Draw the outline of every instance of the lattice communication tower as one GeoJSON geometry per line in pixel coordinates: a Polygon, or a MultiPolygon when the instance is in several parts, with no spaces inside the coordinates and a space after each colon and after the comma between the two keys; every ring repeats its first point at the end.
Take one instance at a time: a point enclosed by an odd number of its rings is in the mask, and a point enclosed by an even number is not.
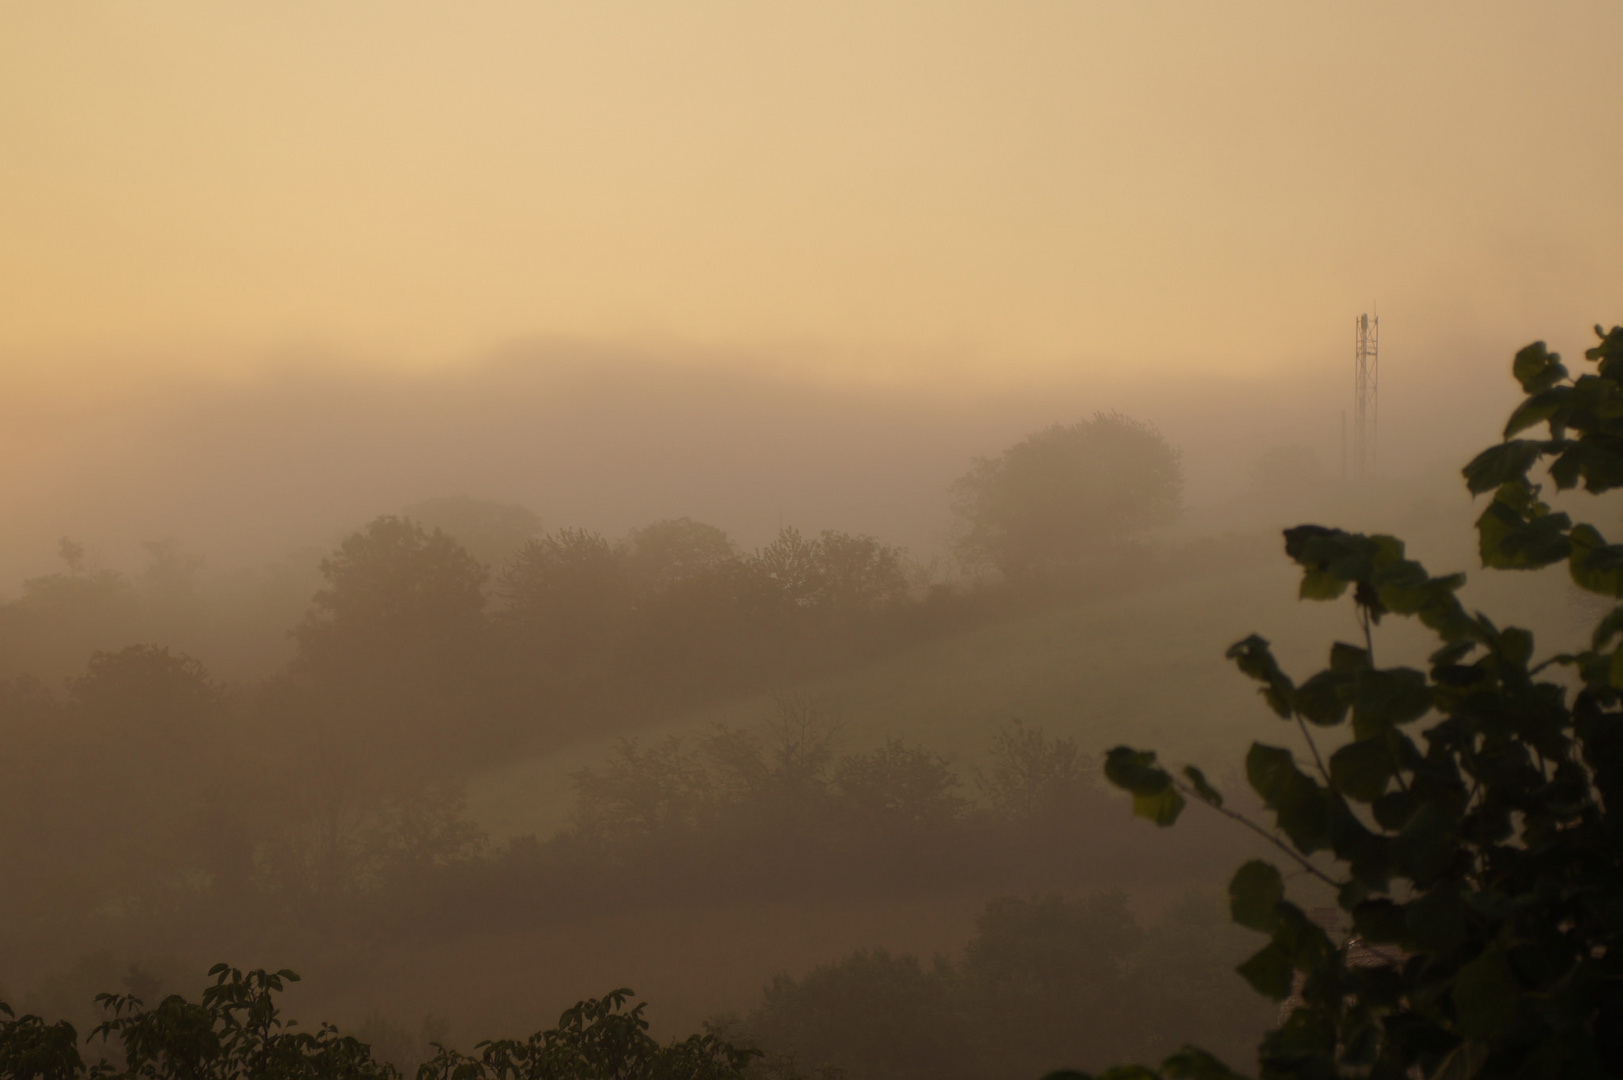
{"type": "Polygon", "coordinates": [[[1355,319],[1355,414],[1353,455],[1356,477],[1373,477],[1376,469],[1376,436],[1377,430],[1379,365],[1378,358],[1379,318],[1364,314],[1355,319]]]}

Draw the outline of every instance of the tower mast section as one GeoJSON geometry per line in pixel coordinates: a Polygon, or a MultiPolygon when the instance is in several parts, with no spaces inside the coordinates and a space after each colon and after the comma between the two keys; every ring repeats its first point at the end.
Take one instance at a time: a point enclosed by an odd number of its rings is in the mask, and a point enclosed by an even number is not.
{"type": "Polygon", "coordinates": [[[1361,478],[1372,477],[1376,470],[1376,441],[1378,416],[1379,348],[1379,317],[1362,314],[1355,321],[1355,392],[1353,457],[1356,477],[1361,478]]]}

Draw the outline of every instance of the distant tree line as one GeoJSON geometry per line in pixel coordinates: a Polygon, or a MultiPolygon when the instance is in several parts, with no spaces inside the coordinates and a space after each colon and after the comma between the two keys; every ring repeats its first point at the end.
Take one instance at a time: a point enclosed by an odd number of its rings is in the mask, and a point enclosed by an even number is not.
{"type": "Polygon", "coordinates": [[[998,731],[986,759],[966,776],[947,758],[924,747],[892,740],[865,752],[839,754],[834,724],[815,701],[789,698],[762,724],[647,745],[627,739],[608,760],[574,775],[575,809],[567,826],[548,838],[516,838],[494,848],[465,814],[459,776],[386,727],[337,727],[330,714],[290,708],[306,691],[291,679],[237,694],[213,683],[197,662],[159,648],[139,646],[97,656],[61,697],[26,679],[0,684],[0,821],[0,919],[13,946],[47,949],[120,927],[161,938],[183,927],[190,940],[236,942],[250,923],[262,936],[290,932],[375,937],[417,929],[443,931],[467,921],[558,919],[605,909],[656,906],[680,895],[702,900],[1058,887],[1132,878],[1182,881],[1237,854],[1232,842],[1194,829],[1152,856],[1114,824],[1115,806],[1094,782],[1092,761],[1071,742],[1015,723],[998,731]]]}
{"type": "Polygon", "coordinates": [[[749,1011],[713,1018],[702,1032],[662,1043],[649,1035],[645,1007],[624,988],[565,1010],[555,1026],[522,1039],[484,1040],[467,1052],[405,1038],[380,1043],[364,1030],[346,1036],[330,1024],[304,1029],[281,1012],[279,994],[299,977],[292,972],[240,971],[218,964],[198,998],[147,991],[98,994],[95,1026],[82,1034],[71,1022],[18,1013],[0,1001],[0,1079],[71,1080],[76,1077],[225,1078],[231,1077],[390,1080],[413,1074],[420,1080],[582,1080],[591,1076],[624,1080],[1027,1080],[1059,1065],[1091,1067],[1116,1057],[1164,1052],[1180,1037],[1197,1034],[1213,1047],[1244,1049],[1266,1025],[1273,1011],[1265,1001],[1237,994],[1233,964],[1250,943],[1243,931],[1225,922],[1217,896],[1186,893],[1147,926],[1134,916],[1122,892],[1104,891],[1072,899],[1055,893],[1001,898],[984,905],[961,957],[937,956],[928,966],[912,955],[864,949],[796,978],[777,974],[749,1011]]]}
{"type": "Polygon", "coordinates": [[[1233,969],[1253,941],[1228,921],[1219,897],[1191,891],[1175,899],[1148,927],[1135,916],[1122,892],[1102,891],[1074,898],[1052,893],[1002,897],[987,903],[976,917],[974,934],[960,957],[937,956],[930,962],[880,949],[862,950],[796,978],[781,973],[765,988],[759,1005],[718,1025],[726,1037],[764,1051],[762,1066],[810,1076],[867,1080],[1032,1080],[1057,1067],[1096,1068],[1126,1058],[1166,1054],[1194,1036],[1241,1059],[1273,1018],[1275,1008],[1245,992],[1233,969]]]}
{"type": "MultiPolygon", "coordinates": [[[[996,522],[1000,483],[1028,474],[1012,464],[979,466],[962,490],[987,496],[961,551],[1004,575],[1004,585],[950,587],[916,572],[901,550],[868,536],[785,529],[767,546],[745,553],[717,528],[684,518],[649,524],[616,542],[580,528],[542,532],[526,512],[468,500],[375,519],[313,565],[314,598],[290,577],[242,586],[277,600],[227,613],[201,601],[200,561],[171,540],[147,545],[151,566],[135,579],[94,566],[81,545],[63,540],[64,572],[33,579],[0,612],[0,659],[8,670],[88,644],[66,682],[15,673],[0,683],[0,959],[71,955],[98,942],[136,939],[194,953],[296,938],[360,943],[411,930],[441,931],[468,919],[561,919],[608,907],[653,907],[677,894],[713,901],[741,898],[1092,885],[1129,872],[1186,881],[1208,838],[1189,833],[1186,864],[1170,870],[1097,825],[1109,811],[1076,745],[1016,725],[1003,729],[983,766],[961,775],[949,758],[901,741],[846,754],[813,702],[787,698],[764,724],[649,745],[628,740],[606,761],[574,777],[575,815],[559,833],[492,846],[464,812],[463,781],[478,768],[589,736],[631,731],[676,709],[771,690],[1064,596],[1131,586],[1120,561],[1142,526],[1133,524],[1062,559],[1051,528],[1044,560],[1007,561],[985,544],[1020,529],[996,522]],[[168,640],[206,641],[242,628],[287,644],[291,658],[274,676],[226,684],[168,640]],[[478,517],[466,544],[432,521],[463,525],[478,517]]],[[[1045,460],[1075,474],[1073,449],[1160,436],[1108,414],[1094,419],[1045,460]]],[[[1165,568],[1146,558],[1138,574],[1148,581],[1165,568]]],[[[1089,489],[1074,475],[1067,499],[1089,489]]]]}

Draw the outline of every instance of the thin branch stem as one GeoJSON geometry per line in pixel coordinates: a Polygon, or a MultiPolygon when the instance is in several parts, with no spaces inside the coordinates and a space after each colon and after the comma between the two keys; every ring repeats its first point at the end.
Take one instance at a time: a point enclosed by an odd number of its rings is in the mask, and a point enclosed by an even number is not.
{"type": "Polygon", "coordinates": [[[1322,759],[1315,743],[1302,717],[1298,713],[1295,718],[1305,740],[1311,751],[1317,767],[1327,786],[1333,786],[1327,769],[1322,759]]]}
{"type": "Polygon", "coordinates": [[[1200,803],[1246,827],[1281,850],[1306,871],[1326,884],[1339,890],[1345,883],[1334,880],[1314,866],[1304,857],[1271,832],[1237,812],[1207,801],[1184,782],[1173,777],[1173,783],[1176,788],[1200,803]]]}

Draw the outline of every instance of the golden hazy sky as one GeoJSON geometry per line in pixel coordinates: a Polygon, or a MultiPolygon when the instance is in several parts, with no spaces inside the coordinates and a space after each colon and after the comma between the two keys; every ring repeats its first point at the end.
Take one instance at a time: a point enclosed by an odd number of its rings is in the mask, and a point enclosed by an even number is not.
{"type": "Polygon", "coordinates": [[[1623,317],[1623,93],[1618,80],[1623,4],[873,3],[294,2],[218,3],[13,0],[0,7],[0,363],[13,376],[87,358],[131,372],[172,361],[222,366],[305,349],[389,364],[453,363],[526,338],[674,343],[686,349],[776,352],[838,367],[975,364],[987,375],[1167,364],[1260,370],[1347,345],[1351,317],[1378,300],[1389,339],[1413,356],[1463,340],[1508,345],[1623,317]]]}

